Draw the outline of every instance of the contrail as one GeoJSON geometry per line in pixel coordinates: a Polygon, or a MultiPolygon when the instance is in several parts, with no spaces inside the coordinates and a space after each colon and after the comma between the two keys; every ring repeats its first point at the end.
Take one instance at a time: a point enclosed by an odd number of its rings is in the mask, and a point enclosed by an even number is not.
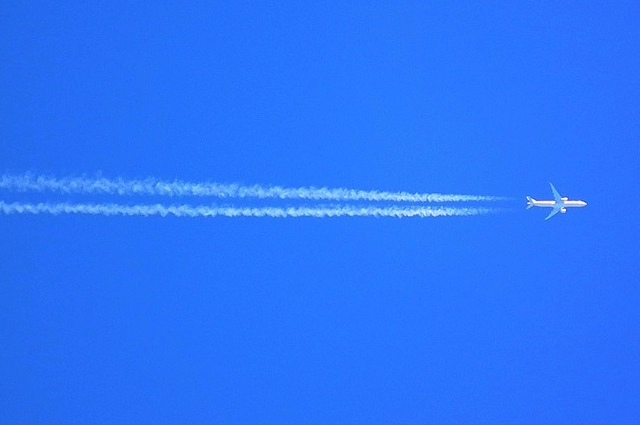
{"type": "Polygon", "coordinates": [[[393,217],[397,218],[412,217],[436,217],[467,216],[487,214],[500,211],[496,209],[486,208],[428,207],[399,207],[393,206],[379,207],[339,205],[320,207],[291,207],[287,208],[271,207],[228,207],[152,204],[154,205],[141,205],[66,203],[25,203],[19,202],[7,203],[0,200],[0,214],[73,214],[115,216],[147,216],[206,217],[273,217],[277,218],[298,217],[314,217],[318,218],[331,217],[393,217]]]}
{"type": "Polygon", "coordinates": [[[401,192],[372,191],[341,188],[321,188],[311,187],[289,188],[278,186],[264,186],[258,185],[246,186],[235,184],[224,184],[207,182],[199,183],[190,183],[177,180],[172,182],[153,179],[134,180],[74,177],[61,178],[26,175],[3,175],[0,179],[0,188],[21,192],[33,191],[38,192],[48,191],[62,193],[136,195],[145,195],[183,197],[248,198],[268,198],[335,201],[339,202],[358,201],[417,202],[439,202],[498,201],[510,199],[504,197],[429,193],[428,194],[401,192]]]}

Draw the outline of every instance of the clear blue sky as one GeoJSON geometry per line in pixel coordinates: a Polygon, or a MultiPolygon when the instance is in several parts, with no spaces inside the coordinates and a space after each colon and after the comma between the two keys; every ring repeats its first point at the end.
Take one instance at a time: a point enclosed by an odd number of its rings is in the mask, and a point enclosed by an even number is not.
{"type": "MultiPolygon", "coordinates": [[[[637,208],[640,152],[640,5],[636,2],[493,2],[489,5],[460,2],[269,2],[107,2],[36,2],[4,0],[0,6],[0,172],[168,179],[510,196],[509,214],[418,219],[337,218],[333,219],[209,219],[27,215],[0,216],[0,423],[597,423],[636,424],[640,417],[640,237],[637,208]],[[566,196],[586,200],[589,207],[544,221],[547,210],[524,210],[524,196],[550,198],[549,180],[566,196]]],[[[1,192],[0,201],[85,201],[84,196],[1,192]]]]}

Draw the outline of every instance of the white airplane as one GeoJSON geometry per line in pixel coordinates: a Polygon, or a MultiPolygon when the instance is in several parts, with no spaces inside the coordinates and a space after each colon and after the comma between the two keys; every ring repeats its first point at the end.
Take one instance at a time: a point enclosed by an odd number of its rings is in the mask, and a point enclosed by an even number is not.
{"type": "Polygon", "coordinates": [[[528,196],[526,197],[527,201],[527,209],[528,209],[534,206],[539,207],[549,207],[553,209],[549,215],[544,219],[547,220],[559,212],[566,213],[566,208],[571,207],[583,207],[587,205],[587,203],[583,201],[579,200],[570,200],[566,197],[561,197],[557,190],[555,188],[551,182],[550,184],[554,198],[554,200],[544,201],[538,201],[528,196]]]}

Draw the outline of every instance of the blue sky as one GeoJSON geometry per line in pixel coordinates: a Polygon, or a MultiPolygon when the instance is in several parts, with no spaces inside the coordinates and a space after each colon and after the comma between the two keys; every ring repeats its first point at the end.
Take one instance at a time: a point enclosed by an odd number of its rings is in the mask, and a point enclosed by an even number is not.
{"type": "MultiPolygon", "coordinates": [[[[0,169],[6,174],[173,179],[271,185],[344,187],[357,189],[509,196],[508,213],[467,217],[408,219],[376,218],[188,218],[25,215],[0,215],[0,401],[0,421],[9,423],[636,423],[640,415],[640,347],[639,234],[637,220],[639,138],[640,7],[634,2],[510,2],[475,5],[464,2],[346,2],[193,2],[189,4],[126,2],[97,3],[4,1],[0,7],[0,169]],[[544,221],[545,210],[524,210],[524,195],[549,199],[551,180],[563,195],[588,201],[588,207],[544,221]]],[[[2,192],[0,200],[8,202],[205,202],[190,200],[2,192]]]]}

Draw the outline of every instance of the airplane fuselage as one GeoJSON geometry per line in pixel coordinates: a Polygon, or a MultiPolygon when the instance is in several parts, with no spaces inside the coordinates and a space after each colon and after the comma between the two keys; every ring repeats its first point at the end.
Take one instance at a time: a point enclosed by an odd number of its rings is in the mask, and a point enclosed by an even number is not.
{"type": "Polygon", "coordinates": [[[558,205],[562,205],[561,209],[562,208],[569,207],[583,207],[587,205],[587,203],[583,201],[579,200],[571,200],[563,201],[559,204],[552,200],[548,200],[541,201],[535,200],[531,200],[531,205],[538,207],[549,207],[553,208],[558,205]]]}

